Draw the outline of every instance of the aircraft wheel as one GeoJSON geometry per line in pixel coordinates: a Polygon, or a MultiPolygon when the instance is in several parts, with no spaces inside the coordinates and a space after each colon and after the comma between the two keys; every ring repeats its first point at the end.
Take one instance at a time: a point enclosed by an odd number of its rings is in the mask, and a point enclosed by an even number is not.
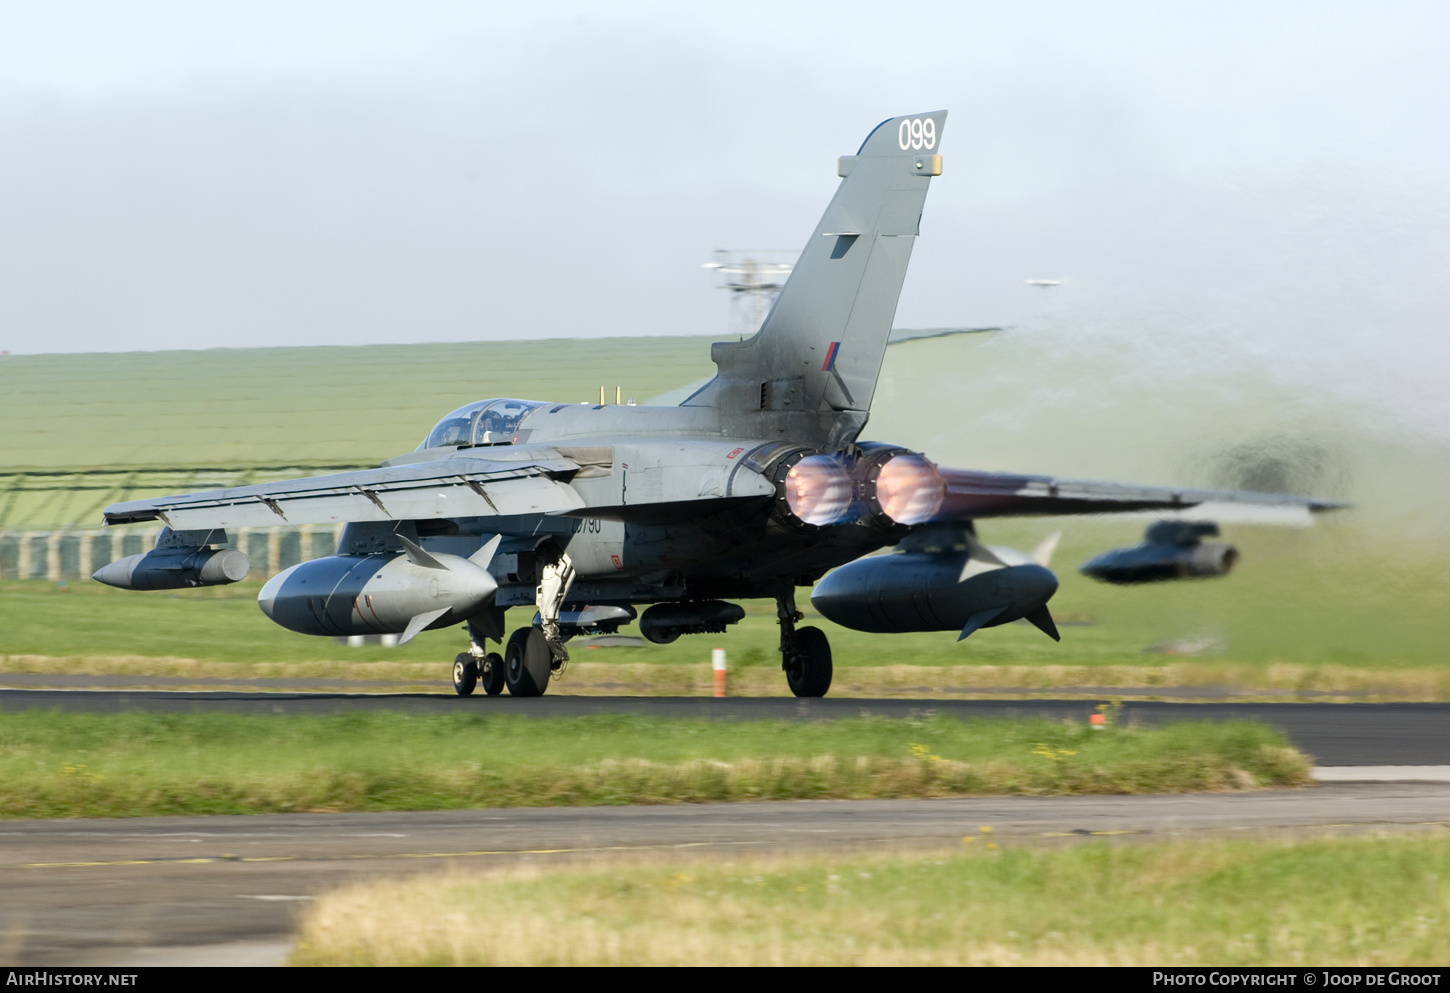
{"type": "Polygon", "coordinates": [[[501,693],[505,685],[505,672],[503,658],[497,653],[488,653],[485,658],[486,664],[480,673],[480,680],[483,689],[487,695],[494,696],[501,693]]]}
{"type": "Polygon", "coordinates": [[[472,655],[468,653],[461,653],[456,657],[453,669],[453,682],[456,693],[460,696],[468,696],[472,694],[478,679],[478,666],[472,655]]]}
{"type": "Polygon", "coordinates": [[[516,687],[517,677],[522,670],[524,647],[528,639],[530,628],[523,628],[515,631],[508,639],[503,655],[505,684],[511,695],[517,695],[521,692],[516,687]]]}
{"type": "Polygon", "coordinates": [[[817,627],[802,627],[795,632],[794,647],[785,663],[785,670],[789,687],[797,697],[823,697],[830,688],[833,672],[832,655],[827,636],[817,627]]]}
{"type": "Polygon", "coordinates": [[[552,657],[542,630],[530,627],[517,631],[510,637],[504,659],[505,681],[511,695],[525,697],[539,697],[546,691],[551,670],[552,657]]]}

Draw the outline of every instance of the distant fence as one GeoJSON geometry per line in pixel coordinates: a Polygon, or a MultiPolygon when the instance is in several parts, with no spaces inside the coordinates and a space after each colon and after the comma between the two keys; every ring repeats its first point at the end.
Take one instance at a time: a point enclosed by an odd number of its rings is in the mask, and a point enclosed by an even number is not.
{"type": "MultiPolygon", "coordinates": [[[[109,530],[0,531],[0,579],[43,579],[53,581],[90,578],[94,571],[116,559],[146,551],[154,547],[160,528],[141,530],[109,530]]],[[[294,564],[334,553],[342,531],[342,524],[330,527],[264,528],[231,529],[226,546],[244,551],[251,560],[251,578],[267,578],[294,564]]]]}

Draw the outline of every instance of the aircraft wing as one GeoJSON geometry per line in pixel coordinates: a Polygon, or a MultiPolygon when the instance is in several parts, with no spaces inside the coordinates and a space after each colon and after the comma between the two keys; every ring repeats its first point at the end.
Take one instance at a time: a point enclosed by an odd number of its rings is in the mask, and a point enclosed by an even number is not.
{"type": "Polygon", "coordinates": [[[160,520],[176,530],[296,524],[312,524],[558,513],[579,509],[584,503],[571,485],[555,477],[579,471],[580,464],[549,451],[520,461],[458,456],[414,463],[113,504],[103,511],[106,525],[160,520]]]}
{"type": "Polygon", "coordinates": [[[1016,516],[1045,516],[1118,513],[1138,511],[1172,512],[1196,509],[1210,511],[1216,518],[1269,519],[1281,518],[1285,523],[1308,514],[1343,507],[1341,503],[1285,494],[1273,493],[1140,486],[1108,482],[939,468],[946,492],[935,519],[942,520],[1016,516]],[[1269,511],[1267,517],[1247,511],[1269,511]]]}

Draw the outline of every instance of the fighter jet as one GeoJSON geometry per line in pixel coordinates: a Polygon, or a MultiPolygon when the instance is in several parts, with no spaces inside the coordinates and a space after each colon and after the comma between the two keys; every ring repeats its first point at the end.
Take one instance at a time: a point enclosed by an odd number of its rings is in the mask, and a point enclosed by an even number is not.
{"type": "MultiPolygon", "coordinates": [[[[952,631],[961,636],[1023,618],[1057,640],[1048,602],[1059,586],[1045,559],[984,546],[973,522],[988,517],[1180,510],[1211,501],[1314,512],[1334,505],[1298,496],[1138,486],[946,468],[903,446],[861,439],[930,183],[941,175],[945,111],[887,119],[836,165],[841,182],[757,334],[711,347],[717,375],[676,407],[484,399],[446,414],[415,450],[366,470],[114,504],[103,512],[108,526],[156,520],[166,525],[155,549],[99,569],[95,579],[127,589],[167,589],[234,582],[249,571],[244,553],[224,547],[227,527],[343,523],[337,554],[298,564],[270,578],[258,595],[262,612],[291,631],[320,636],[395,633],[407,640],[424,630],[462,626],[470,642],[452,666],[456,692],[539,696],[565,667],[569,637],[609,631],[636,620],[645,639],[665,644],[687,633],[722,632],[745,614],[733,599],[775,599],[785,680],[796,696],[822,697],[832,682],[832,654],[825,632],[802,625],[795,591],[814,586],[811,602],[824,617],[846,627],[871,632],[952,631]],[[503,641],[507,609],[534,610],[533,622],[503,641]]],[[[1200,529],[1170,529],[1096,567],[1115,583],[1225,572],[1234,558],[1199,544],[1200,529]]]]}

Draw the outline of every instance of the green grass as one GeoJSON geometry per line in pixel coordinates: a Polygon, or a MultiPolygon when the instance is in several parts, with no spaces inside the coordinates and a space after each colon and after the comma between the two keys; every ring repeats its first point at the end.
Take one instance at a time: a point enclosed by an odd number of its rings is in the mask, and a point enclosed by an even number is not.
{"type": "MultiPolygon", "coordinates": [[[[711,374],[708,337],[604,339],[209,350],[143,353],[0,356],[0,468],[75,469],[94,467],[224,467],[335,464],[367,465],[413,449],[442,414],[473,400],[496,396],[574,402],[597,398],[603,385],[612,403],[616,386],[641,401],[711,374]]],[[[0,526],[23,526],[16,520],[0,520],[0,526]]]]}
{"type": "MultiPolygon", "coordinates": [[[[1378,672],[1446,670],[1450,617],[1441,603],[1450,575],[1441,548],[1450,526],[1450,449],[1439,439],[1413,436],[1374,411],[1350,409],[1326,394],[1306,394],[1258,373],[1233,379],[1154,377],[1121,356],[1094,355],[1088,343],[1062,352],[1027,334],[915,341],[888,350],[867,436],[917,446],[945,464],[1163,483],[1247,486],[1276,466],[1295,487],[1356,503],[1305,530],[1226,524],[1244,559],[1230,578],[1123,589],[1078,577],[1074,567],[1095,553],[1139,541],[1145,520],[1082,518],[978,522],[983,540],[1028,549],[1053,530],[1064,531],[1054,567],[1064,582],[1051,607],[1058,618],[1078,622],[1057,646],[1026,627],[993,628],[956,646],[950,634],[866,636],[829,628],[840,665],[1168,666],[1175,657],[1142,653],[1148,647],[1200,649],[1207,663],[1265,670],[1277,663],[1378,672]]],[[[275,467],[368,464],[412,448],[441,413],[475,398],[496,395],[572,400],[596,397],[600,384],[642,398],[709,374],[708,338],[627,339],[3,357],[0,371],[0,528],[42,527],[94,518],[105,501],[293,473],[275,467]],[[66,473],[52,478],[4,474],[25,466],[66,473]],[[75,474],[86,467],[110,467],[96,476],[75,474]]],[[[457,632],[430,633],[405,649],[340,651],[327,640],[301,638],[273,628],[257,613],[245,588],[221,590],[220,597],[119,594],[123,600],[83,599],[74,581],[65,601],[14,583],[0,584],[0,655],[178,657],[245,662],[452,658],[457,632]]],[[[723,640],[735,665],[774,666],[774,626],[754,606],[751,620],[723,640]]],[[[630,649],[607,655],[622,662],[697,661],[710,646],[688,637],[671,649],[630,649]]]]}
{"type": "MultiPolygon", "coordinates": [[[[1202,651],[1198,660],[1217,665],[1336,665],[1374,673],[1445,667],[1447,615],[1440,601],[1447,582],[1444,563],[1417,555],[1401,556],[1322,526],[1333,547],[1319,548],[1309,533],[1243,527],[1235,535],[1246,561],[1233,575],[1220,579],[1120,588],[1078,576],[1072,567],[1095,550],[1135,540],[1133,523],[1095,521],[1077,524],[1059,551],[1056,565],[1062,584],[1050,607],[1062,626],[1063,642],[1056,644],[1025,624],[987,629],[958,644],[951,632],[892,635],[861,635],[812,616],[832,640],[837,665],[1165,666],[1183,660],[1173,652],[1202,651]]],[[[269,622],[255,606],[256,582],[198,590],[133,593],[73,579],[63,590],[43,581],[0,581],[0,655],[177,657],[219,662],[390,661],[448,661],[465,646],[458,630],[428,632],[401,648],[341,649],[329,639],[295,635],[269,622]]],[[[592,661],[697,664],[715,645],[728,648],[732,667],[778,665],[773,604],[752,600],[745,621],[722,636],[686,637],[674,644],[588,653],[592,661]]],[[[986,541],[1029,548],[1057,522],[985,522],[979,527],[986,541]]],[[[528,612],[515,609],[510,616],[515,624],[525,623],[528,612]]],[[[800,590],[799,604],[809,612],[808,591],[800,590]]]]}
{"type": "Polygon", "coordinates": [[[1271,728],[1248,723],[1182,724],[1159,729],[1107,728],[1035,720],[987,721],[854,719],[819,723],[661,720],[615,715],[541,721],[518,715],[413,716],[384,712],[357,712],[336,716],[153,715],[136,712],[110,715],[30,711],[0,715],[0,817],[146,816],[324,810],[413,810],[500,806],[699,802],[768,799],[944,796],[989,793],[1131,793],[1234,789],[1307,784],[1308,761],[1271,728]]]}
{"type": "Polygon", "coordinates": [[[1112,845],[1098,841],[1055,850],[995,843],[971,825],[959,852],[591,863],[363,884],[324,897],[306,912],[292,962],[299,965],[799,965],[1292,966],[1440,967],[1450,958],[1450,838],[1434,836],[1112,845]],[[507,935],[565,933],[568,941],[478,940],[479,920],[507,920],[507,935]]]}
{"type": "Polygon", "coordinates": [[[707,337],[521,341],[439,344],[209,350],[144,353],[0,356],[0,529],[33,530],[98,525],[100,509],[113,502],[369,466],[414,448],[435,422],[458,405],[493,396],[576,402],[597,397],[601,385],[612,403],[616,386],[640,402],[711,374],[707,337]]]}

